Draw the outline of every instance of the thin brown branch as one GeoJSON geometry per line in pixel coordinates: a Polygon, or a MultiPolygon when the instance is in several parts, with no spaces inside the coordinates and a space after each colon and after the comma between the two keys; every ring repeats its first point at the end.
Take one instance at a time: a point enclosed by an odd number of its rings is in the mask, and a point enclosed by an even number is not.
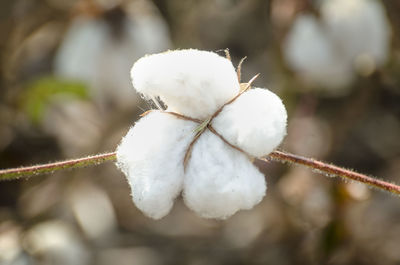
{"type": "MultiPolygon", "coordinates": [[[[373,187],[387,191],[394,194],[400,195],[400,186],[392,183],[388,182],[375,178],[359,173],[333,165],[312,159],[288,153],[281,151],[274,151],[268,155],[269,158],[283,163],[286,162],[305,166],[317,171],[320,173],[331,176],[336,176],[345,179],[363,183],[373,187]]],[[[264,161],[268,161],[268,158],[260,158],[264,161]]]]}
{"type": "Polygon", "coordinates": [[[108,161],[112,161],[116,160],[116,152],[112,152],[82,158],[74,159],[51,163],[19,168],[8,169],[0,170],[0,180],[11,180],[23,178],[41,174],[52,173],[61,170],[79,168],[89,166],[98,165],[108,161]]]}
{"type": "MultiPolygon", "coordinates": [[[[341,178],[363,183],[376,188],[387,191],[393,194],[400,195],[400,186],[395,184],[378,179],[359,173],[333,165],[312,159],[281,151],[274,151],[265,158],[260,158],[260,160],[265,161],[274,160],[283,163],[289,162],[290,163],[306,166],[325,175],[342,177],[341,178]]],[[[10,169],[0,170],[0,180],[13,180],[36,175],[56,172],[61,170],[78,168],[97,165],[110,161],[116,161],[116,152],[111,152],[87,157],[40,165],[10,169]]]]}

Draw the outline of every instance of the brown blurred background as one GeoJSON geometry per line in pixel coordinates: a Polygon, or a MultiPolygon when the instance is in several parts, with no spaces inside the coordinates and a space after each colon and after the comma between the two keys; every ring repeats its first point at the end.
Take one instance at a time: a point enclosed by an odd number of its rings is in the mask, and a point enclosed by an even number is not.
{"type": "MultiPolygon", "coordinates": [[[[195,48],[216,51],[229,48],[234,64],[247,55],[243,68],[243,79],[247,80],[257,73],[262,73],[254,85],[268,88],[282,97],[289,114],[288,134],[281,148],[291,152],[324,160],[400,184],[400,2],[396,0],[374,1],[373,10],[382,10],[380,19],[364,15],[377,28],[366,27],[356,10],[339,19],[346,27],[334,26],[335,36],[331,34],[321,11],[324,0],[206,0],[202,1],[158,0],[1,0],[0,8],[0,169],[77,157],[113,150],[141,112],[153,107],[135,94],[130,84],[129,70],[133,62],[145,54],[180,48],[195,48]],[[315,20],[298,41],[293,35],[296,21],[305,14],[315,20]],[[370,54],[368,49],[358,52],[357,46],[373,42],[381,37],[380,59],[370,54]],[[350,37],[340,37],[345,28],[352,29],[350,37]],[[293,63],[292,53],[307,63],[293,63]],[[354,46],[356,51],[347,57],[347,49],[354,46]]],[[[40,176],[25,180],[0,183],[0,264],[26,265],[31,264],[194,264],[400,264],[400,199],[355,183],[346,183],[314,173],[308,169],[272,163],[256,163],[265,172],[268,183],[267,197],[251,211],[241,211],[225,222],[198,218],[178,199],[170,215],[159,221],[150,220],[137,210],[131,201],[129,188],[122,173],[111,163],[95,167],[40,176]]]]}

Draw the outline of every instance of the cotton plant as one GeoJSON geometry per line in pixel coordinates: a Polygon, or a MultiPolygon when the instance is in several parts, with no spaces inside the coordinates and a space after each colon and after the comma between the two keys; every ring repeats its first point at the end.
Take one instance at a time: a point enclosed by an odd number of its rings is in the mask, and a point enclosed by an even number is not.
{"type": "Polygon", "coordinates": [[[373,0],[322,0],[319,9],[321,15],[319,19],[309,14],[302,14],[297,17],[287,37],[283,46],[284,55],[289,66],[297,73],[311,84],[344,93],[346,87],[350,85],[355,78],[356,72],[362,75],[369,75],[377,68],[382,66],[386,62],[389,52],[391,31],[383,5],[379,1],[373,0]]]}
{"type": "Polygon", "coordinates": [[[279,145],[286,133],[287,114],[280,98],[269,90],[261,88],[250,88],[251,84],[240,84],[235,70],[230,60],[212,52],[190,49],[171,51],[147,56],[140,59],[132,66],[131,75],[133,87],[147,99],[160,99],[168,108],[148,112],[131,128],[118,147],[116,153],[118,167],[125,173],[132,190],[132,198],[137,207],[148,216],[155,219],[161,218],[169,213],[176,198],[181,193],[187,206],[202,217],[224,219],[243,209],[250,209],[260,202],[266,193],[265,177],[252,163],[253,158],[267,155],[279,145]]]}
{"type": "Polygon", "coordinates": [[[266,89],[250,87],[256,76],[247,83],[240,83],[240,63],[236,72],[230,60],[211,52],[190,49],[174,51],[143,57],[136,62],[131,71],[133,85],[144,97],[155,102],[162,100],[166,109],[157,103],[158,109],[145,112],[122,140],[116,151],[73,159],[18,168],[0,169],[0,181],[21,179],[41,174],[49,174],[62,170],[93,166],[112,161],[124,172],[131,187],[133,203],[149,217],[159,219],[168,214],[172,207],[175,199],[182,193],[186,205],[201,216],[208,218],[225,219],[242,209],[250,209],[262,200],[266,192],[266,184],[264,176],[252,163],[255,158],[262,162],[273,160],[278,162],[306,166],[327,176],[333,176],[367,185],[400,196],[400,186],[392,183],[313,159],[274,149],[280,144],[286,133],[287,114],[280,98],[266,89]]]}

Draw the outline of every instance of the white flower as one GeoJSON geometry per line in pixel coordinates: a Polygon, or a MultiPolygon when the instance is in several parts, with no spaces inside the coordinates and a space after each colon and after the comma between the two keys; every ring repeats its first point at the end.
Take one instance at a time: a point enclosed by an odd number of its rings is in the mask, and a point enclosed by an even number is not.
{"type": "Polygon", "coordinates": [[[290,67],[311,83],[328,88],[342,88],[350,85],[355,77],[355,72],[365,75],[369,75],[378,67],[383,65],[388,57],[390,38],[390,26],[387,20],[384,8],[380,2],[373,0],[323,0],[320,7],[321,16],[319,20],[312,15],[303,14],[297,17],[292,28],[289,33],[283,48],[285,57],[290,67]]]}
{"type": "Polygon", "coordinates": [[[266,191],[265,178],[251,162],[248,155],[256,157],[269,154],[281,141],[286,133],[286,111],[279,97],[265,89],[256,88],[246,91],[230,104],[224,105],[240,93],[240,87],[234,68],[229,60],[211,52],[190,49],[173,51],[144,57],[137,61],[131,71],[133,84],[137,91],[150,99],[158,95],[169,108],[165,111],[153,111],[141,118],[129,131],[117,149],[117,165],[126,175],[132,190],[133,202],[147,215],[158,220],[166,215],[172,207],[174,199],[183,191],[183,198],[188,207],[203,217],[225,219],[241,209],[249,209],[261,201],[266,191]],[[180,118],[167,112],[175,112],[194,119],[207,120],[222,107],[221,111],[208,123],[217,133],[212,132],[208,126],[193,143],[199,123],[194,121],[180,118]],[[191,153],[186,165],[184,161],[190,147],[191,153]]]}

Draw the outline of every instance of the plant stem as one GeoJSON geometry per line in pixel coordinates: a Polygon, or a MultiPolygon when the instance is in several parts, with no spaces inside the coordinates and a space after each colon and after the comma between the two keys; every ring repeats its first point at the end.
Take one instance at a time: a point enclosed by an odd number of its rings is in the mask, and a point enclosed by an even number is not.
{"type": "MultiPolygon", "coordinates": [[[[289,153],[281,151],[274,151],[265,158],[260,158],[260,160],[265,161],[274,160],[283,163],[287,162],[300,165],[306,166],[323,174],[331,176],[337,176],[345,179],[363,183],[376,188],[387,191],[393,194],[400,195],[400,186],[395,184],[378,179],[346,169],[319,161],[289,153]]],[[[59,170],[79,168],[89,166],[98,165],[108,161],[116,161],[116,152],[111,152],[87,157],[46,164],[43,164],[34,166],[0,170],[0,180],[13,180],[40,174],[52,173],[59,170]]]]}
{"type": "MultiPolygon", "coordinates": [[[[275,151],[268,155],[270,159],[278,161],[283,163],[286,162],[305,166],[311,168],[319,173],[334,177],[340,177],[346,180],[350,180],[363,183],[376,188],[387,191],[393,194],[400,195],[400,186],[392,183],[388,182],[375,178],[359,173],[333,165],[312,159],[288,153],[281,151],[275,151]]],[[[260,158],[264,161],[268,161],[268,158],[260,158]]]]}
{"type": "Polygon", "coordinates": [[[53,163],[43,164],[27,167],[16,168],[10,169],[0,170],[0,180],[12,180],[35,175],[41,174],[52,173],[56,171],[67,169],[71,169],[85,167],[89,166],[98,165],[108,161],[112,161],[116,160],[116,152],[111,152],[113,153],[108,153],[95,155],[82,158],[67,160],[53,163]]]}

